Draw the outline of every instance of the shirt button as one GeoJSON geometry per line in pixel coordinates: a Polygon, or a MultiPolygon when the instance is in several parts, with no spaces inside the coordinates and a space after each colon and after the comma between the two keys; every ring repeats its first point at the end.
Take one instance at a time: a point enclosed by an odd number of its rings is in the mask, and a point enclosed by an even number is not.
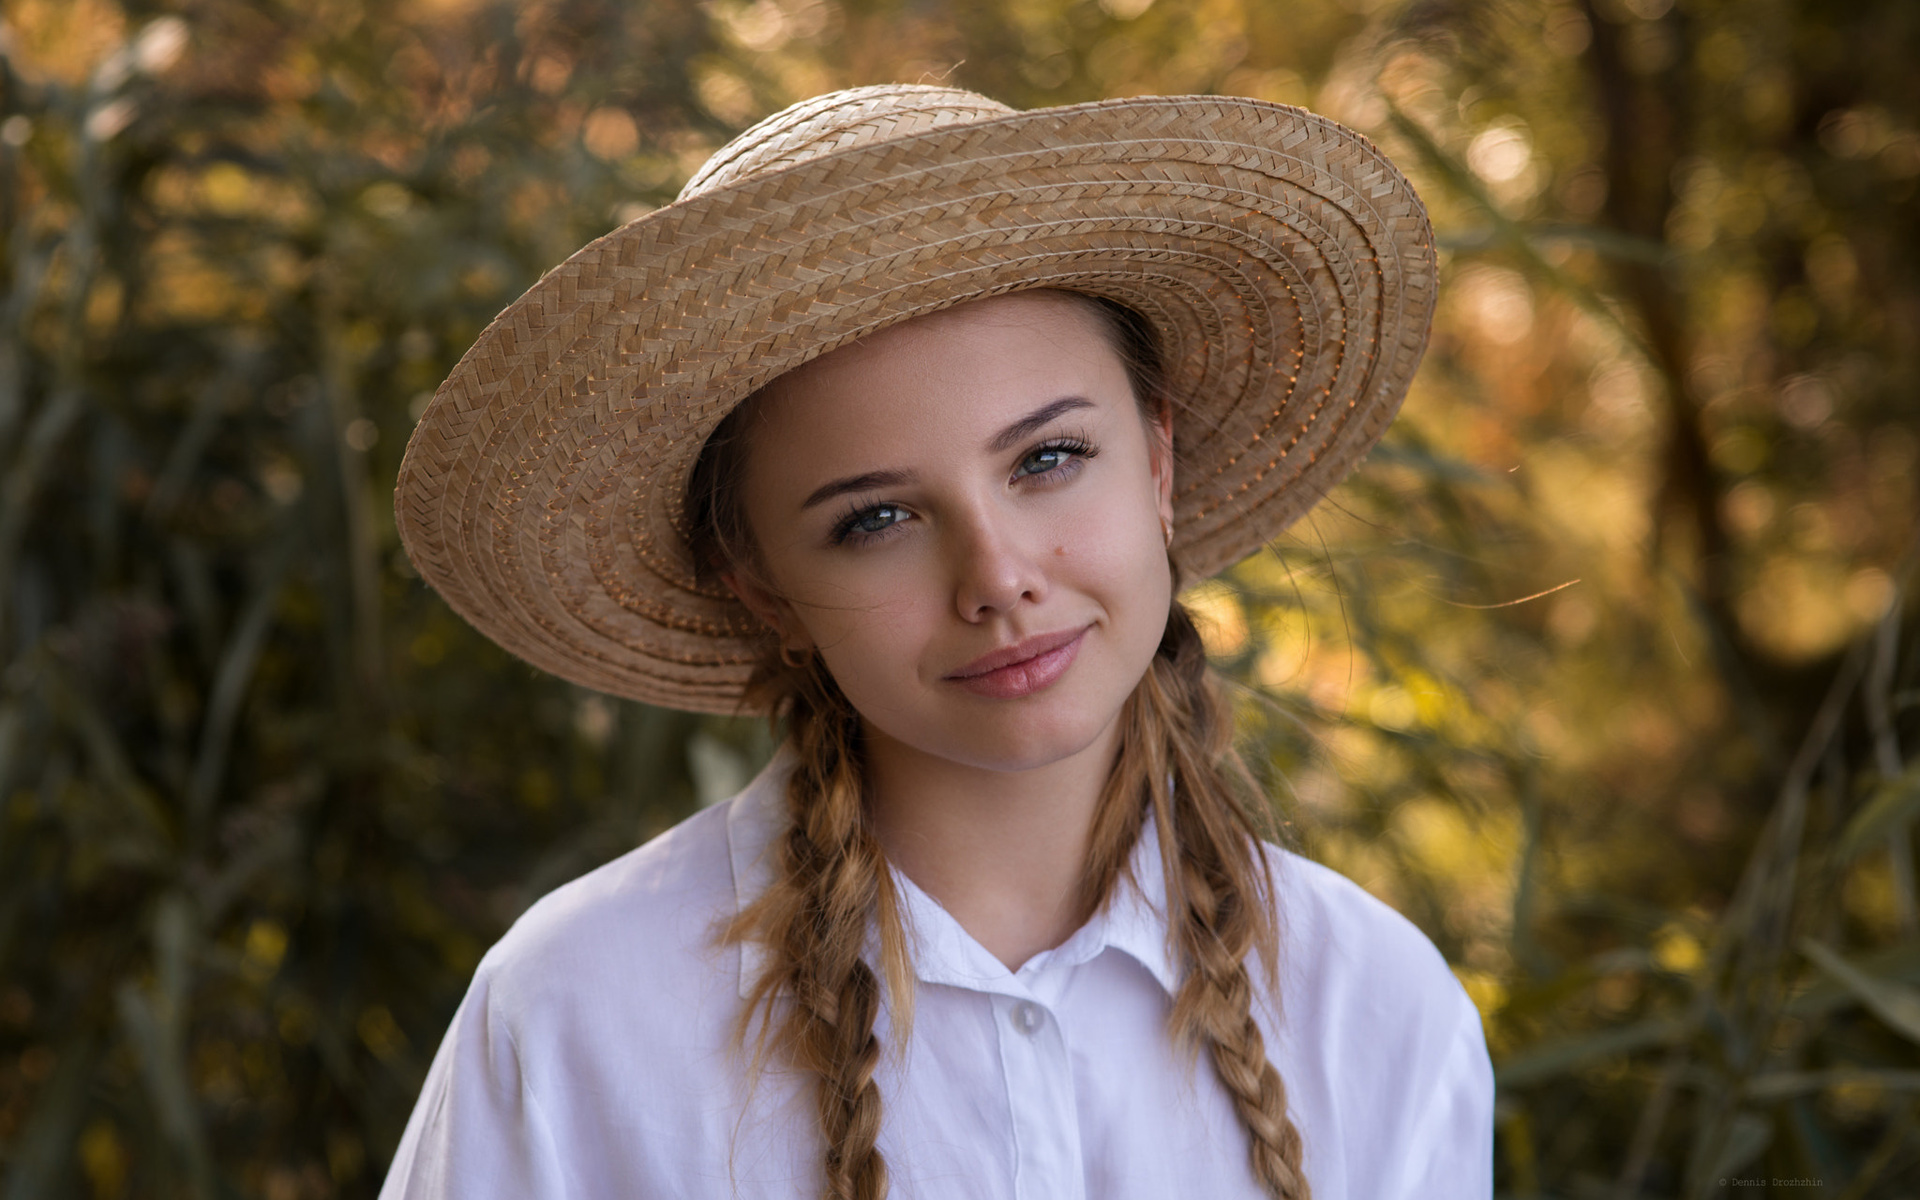
{"type": "Polygon", "coordinates": [[[1043,1026],[1045,1019],[1044,1010],[1038,1005],[1029,1001],[1021,1001],[1009,1011],[1009,1019],[1014,1028],[1024,1035],[1031,1036],[1037,1033],[1043,1026]]]}

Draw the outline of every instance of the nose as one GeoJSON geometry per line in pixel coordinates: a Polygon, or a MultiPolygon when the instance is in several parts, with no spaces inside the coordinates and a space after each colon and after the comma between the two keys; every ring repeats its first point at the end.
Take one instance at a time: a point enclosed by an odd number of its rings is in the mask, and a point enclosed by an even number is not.
{"type": "Polygon", "coordinates": [[[973,624],[1010,611],[1023,602],[1038,603],[1045,599],[1048,583],[1039,558],[1032,554],[1007,514],[986,511],[975,512],[953,526],[951,553],[954,559],[954,601],[959,617],[973,624]]]}

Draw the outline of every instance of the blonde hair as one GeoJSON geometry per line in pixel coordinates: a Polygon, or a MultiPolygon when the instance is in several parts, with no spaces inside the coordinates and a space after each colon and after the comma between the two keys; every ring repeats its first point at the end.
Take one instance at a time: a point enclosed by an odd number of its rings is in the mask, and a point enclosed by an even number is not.
{"type": "MultiPolygon", "coordinates": [[[[1250,804],[1260,789],[1232,744],[1232,710],[1189,613],[1175,598],[1152,665],[1123,705],[1121,751],[1100,795],[1079,890],[1083,921],[1102,908],[1115,891],[1150,810],[1160,830],[1170,943],[1184,974],[1169,1016],[1169,1036],[1192,1053],[1204,1047],[1248,1134],[1253,1172],[1275,1200],[1310,1200],[1300,1135],[1288,1115],[1285,1084],[1269,1059],[1256,1016],[1249,956],[1260,959],[1269,994],[1277,996],[1278,965],[1273,883],[1250,804]]],[[[757,1065],[773,1053],[814,1078],[828,1200],[881,1200],[888,1192],[887,1167],[877,1148],[882,1103],[875,1077],[881,1048],[873,1027],[881,1002],[881,982],[861,956],[870,926],[878,923],[881,965],[899,1037],[910,1036],[913,975],[890,875],[873,829],[861,753],[861,719],[816,654],[789,665],[771,632],[747,688],[748,701],[785,723],[796,761],[786,787],[787,818],[770,887],[724,929],[724,940],[762,942],[768,955],[741,1017],[741,1038],[758,1022],[757,1065]]],[[[769,585],[746,520],[740,489],[748,399],[711,436],[690,478],[688,501],[696,560],[711,577],[727,565],[769,585]]],[[[1077,296],[1097,308],[1110,342],[1127,367],[1144,418],[1164,412],[1167,403],[1149,327],[1133,312],[1109,301],[1077,296]]]]}

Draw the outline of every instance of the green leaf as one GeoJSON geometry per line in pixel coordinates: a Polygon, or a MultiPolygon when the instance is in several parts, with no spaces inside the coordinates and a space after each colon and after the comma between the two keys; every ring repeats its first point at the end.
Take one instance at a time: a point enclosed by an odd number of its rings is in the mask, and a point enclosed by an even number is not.
{"type": "MultiPolygon", "coordinates": [[[[1910,942],[1879,950],[1863,952],[1853,959],[1855,967],[1883,980],[1920,984],[1920,942],[1910,942]]],[[[1821,979],[1789,1001],[1786,1011],[1796,1017],[1813,1017],[1858,1003],[1858,999],[1852,991],[1833,979],[1821,979]]]]}
{"type": "MultiPolygon", "coordinates": [[[[1659,266],[1671,262],[1675,256],[1672,248],[1661,242],[1595,226],[1560,222],[1514,222],[1510,234],[1523,237],[1536,246],[1571,244],[1585,246],[1602,256],[1659,266]]],[[[1510,231],[1494,225],[1435,235],[1436,246],[1459,253],[1466,253],[1503,248],[1510,231]]]]}
{"type": "Polygon", "coordinates": [[[186,1034],[190,1014],[192,961],[198,936],[191,906],[184,896],[174,893],[160,897],[153,914],[151,931],[154,965],[152,987],[146,987],[128,978],[116,990],[115,1001],[123,1034],[131,1046],[146,1087],[152,1115],[162,1134],[182,1159],[193,1194],[212,1195],[212,1160],[193,1087],[186,1034]]]}
{"type": "Polygon", "coordinates": [[[1773,1130],[1772,1122],[1764,1116],[1748,1112],[1742,1112],[1735,1115],[1711,1174],[1719,1177],[1736,1173],[1758,1158],[1772,1140],[1773,1130]]]}
{"type": "Polygon", "coordinates": [[[1499,481],[1497,476],[1464,460],[1437,452],[1428,447],[1401,440],[1394,441],[1384,440],[1374,446],[1368,455],[1368,462],[1409,468],[1434,479],[1469,484],[1489,484],[1499,481]]]}
{"type": "Polygon", "coordinates": [[[1841,1067],[1826,1070],[1782,1071],[1756,1076],[1748,1081],[1745,1092],[1749,1098],[1762,1101],[1775,1100],[1837,1087],[1871,1087],[1897,1091],[1920,1091],[1920,1070],[1884,1069],[1857,1067],[1841,1067]]]}
{"type": "Polygon", "coordinates": [[[1889,1025],[1913,1041],[1920,1043],[1920,990],[1881,979],[1862,971],[1829,948],[1811,939],[1800,939],[1800,948],[1812,961],[1856,995],[1865,1005],[1889,1025]]]}
{"type": "Polygon", "coordinates": [[[1691,1034],[1694,1023],[1684,1018],[1659,1017],[1581,1037],[1539,1044],[1508,1059],[1495,1068],[1496,1084],[1502,1088],[1527,1086],[1560,1076],[1594,1060],[1621,1056],[1651,1047],[1666,1045],[1691,1034]]]}
{"type": "Polygon", "coordinates": [[[1834,854],[1841,862],[1850,861],[1866,851],[1880,846],[1920,814],[1920,762],[1898,777],[1881,781],[1865,803],[1850,820],[1835,844],[1834,854]]]}

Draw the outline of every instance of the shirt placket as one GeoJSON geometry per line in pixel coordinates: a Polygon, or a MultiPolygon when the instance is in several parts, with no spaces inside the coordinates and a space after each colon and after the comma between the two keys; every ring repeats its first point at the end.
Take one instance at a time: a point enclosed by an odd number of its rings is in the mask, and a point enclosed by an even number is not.
{"type": "Polygon", "coordinates": [[[1077,1106],[1066,1038],[1055,1013],[1033,999],[995,993],[992,998],[1003,1072],[1016,1149],[1014,1193],[1020,1200],[1049,1200],[1085,1197],[1077,1106]]]}

